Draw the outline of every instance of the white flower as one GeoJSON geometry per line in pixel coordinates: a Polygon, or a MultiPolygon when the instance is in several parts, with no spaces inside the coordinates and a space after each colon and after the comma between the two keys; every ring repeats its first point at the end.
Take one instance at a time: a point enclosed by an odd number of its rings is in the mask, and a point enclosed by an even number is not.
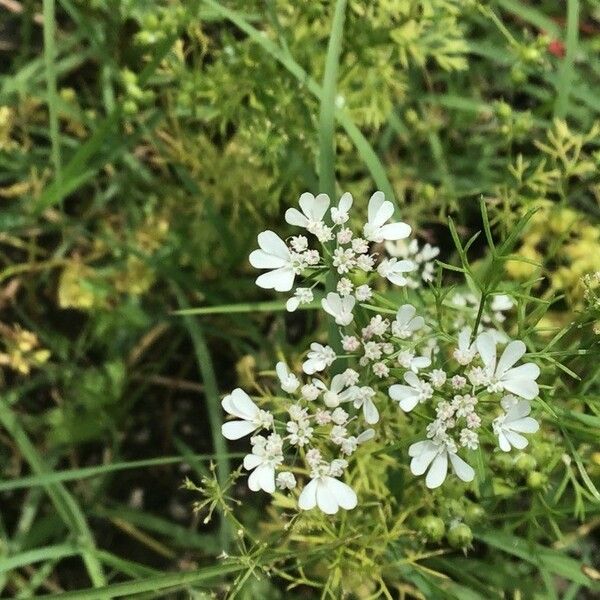
{"type": "Polygon", "coordinates": [[[303,370],[306,374],[310,375],[323,370],[332,364],[336,357],[334,350],[328,346],[324,346],[314,341],[310,346],[311,350],[307,353],[307,359],[303,364],[303,370]]]}
{"type": "Polygon", "coordinates": [[[330,438],[333,443],[339,446],[347,436],[347,430],[344,426],[336,425],[332,427],[330,434],[330,438]]]}
{"type": "Polygon", "coordinates": [[[308,401],[313,401],[317,399],[320,393],[320,389],[313,383],[304,384],[301,389],[301,393],[302,397],[308,401]]]}
{"type": "Polygon", "coordinates": [[[399,353],[398,357],[398,361],[401,366],[405,368],[409,369],[414,373],[418,373],[422,369],[429,367],[431,364],[431,359],[426,356],[416,356],[411,352],[407,350],[404,350],[399,353]]]}
{"type": "Polygon", "coordinates": [[[355,296],[358,302],[363,302],[369,300],[372,296],[372,292],[371,287],[366,284],[362,284],[364,285],[358,286],[355,290],[355,296]]]}
{"type": "Polygon", "coordinates": [[[469,429],[463,428],[460,433],[459,437],[461,446],[465,447],[469,449],[473,450],[477,449],[479,445],[479,441],[477,433],[469,429]]]}
{"type": "Polygon", "coordinates": [[[490,379],[488,390],[492,392],[506,390],[522,398],[530,400],[538,395],[539,389],[536,380],[540,373],[539,367],[533,363],[523,364],[517,367],[512,367],[526,352],[526,345],[520,340],[512,341],[506,346],[500,359],[496,362],[496,338],[489,332],[484,332],[477,337],[476,345],[490,379]]]}
{"type": "Polygon", "coordinates": [[[345,410],[338,406],[331,414],[331,419],[335,424],[339,425],[343,425],[347,422],[349,414],[345,410]]]}
{"type": "Polygon", "coordinates": [[[294,474],[288,471],[283,471],[277,474],[276,483],[278,488],[282,490],[286,489],[291,490],[296,487],[296,480],[294,474]]]}
{"type": "Polygon", "coordinates": [[[447,376],[446,372],[441,369],[433,369],[430,374],[430,379],[431,383],[436,390],[441,387],[446,383],[447,376]]]}
{"type": "Polygon", "coordinates": [[[375,390],[368,386],[354,386],[349,389],[350,397],[353,402],[354,407],[358,408],[362,407],[365,420],[368,424],[376,424],[379,420],[379,412],[372,399],[376,394],[375,390]]]}
{"type": "Polygon", "coordinates": [[[345,278],[341,278],[336,287],[338,293],[342,296],[347,296],[351,294],[353,290],[353,284],[349,279],[344,277],[345,278]]]}
{"type": "Polygon", "coordinates": [[[352,240],[352,250],[357,254],[363,254],[368,253],[369,245],[366,239],[360,238],[356,238],[352,240]]]}
{"type": "Polygon", "coordinates": [[[344,459],[335,459],[331,461],[329,467],[329,471],[328,475],[335,477],[341,477],[348,465],[348,462],[344,459]]]}
{"type": "Polygon", "coordinates": [[[511,297],[505,294],[498,294],[493,297],[490,308],[494,312],[504,312],[512,309],[514,305],[514,302],[511,297]]]}
{"type": "Polygon", "coordinates": [[[415,269],[415,263],[409,260],[397,260],[395,257],[390,259],[384,259],[379,265],[377,269],[378,273],[395,285],[402,286],[406,286],[410,280],[404,276],[404,273],[410,272],[415,269]]]}
{"type": "Polygon", "coordinates": [[[272,434],[266,439],[260,436],[255,440],[260,442],[253,445],[252,454],[245,455],[243,463],[245,469],[252,472],[248,479],[248,485],[251,491],[257,491],[261,489],[266,492],[272,494],[275,490],[275,470],[283,461],[283,457],[281,451],[281,437],[275,434],[272,434]]]}
{"type": "Polygon", "coordinates": [[[356,264],[358,268],[365,272],[371,272],[374,266],[375,260],[373,256],[365,254],[360,254],[356,260],[356,264]]]}
{"type": "Polygon", "coordinates": [[[315,379],[315,384],[322,390],[324,390],[323,401],[328,408],[335,408],[342,402],[348,401],[350,398],[350,394],[349,390],[344,391],[345,386],[347,388],[346,377],[343,373],[334,376],[331,381],[329,390],[323,382],[315,379]]]}
{"type": "Polygon", "coordinates": [[[332,265],[337,269],[338,274],[344,274],[349,272],[355,266],[356,262],[354,252],[349,248],[345,249],[341,248],[334,249],[332,265]]]}
{"type": "Polygon", "coordinates": [[[394,210],[393,204],[385,199],[383,192],[377,191],[371,196],[368,207],[368,222],[364,225],[363,234],[367,240],[380,243],[386,240],[397,240],[407,238],[411,232],[411,227],[405,223],[400,222],[396,223],[384,224],[392,217],[394,210]]]}
{"type": "Polygon", "coordinates": [[[336,237],[338,243],[344,245],[349,243],[352,239],[353,233],[349,228],[344,227],[339,230],[336,237]]]}
{"type": "Polygon", "coordinates": [[[420,316],[416,316],[416,308],[408,303],[399,308],[396,315],[396,319],[392,323],[392,332],[394,336],[403,339],[408,339],[416,331],[422,328],[424,324],[424,319],[420,316]]]}
{"type": "Polygon", "coordinates": [[[472,333],[472,329],[468,327],[464,327],[460,332],[458,336],[458,347],[453,351],[453,356],[460,365],[468,365],[474,358],[477,352],[475,343],[471,343],[470,340],[472,333]]]}
{"type": "Polygon", "coordinates": [[[304,446],[309,443],[313,433],[313,429],[309,424],[308,420],[302,420],[298,421],[288,421],[286,425],[286,429],[290,435],[288,437],[290,444],[296,446],[304,446]]]}
{"type": "Polygon", "coordinates": [[[373,374],[380,378],[384,378],[388,376],[389,374],[389,368],[385,363],[381,362],[377,362],[372,365],[373,374]]]}
{"type": "Polygon", "coordinates": [[[350,336],[344,335],[346,336],[342,336],[342,348],[347,352],[353,352],[357,351],[360,346],[359,340],[354,336],[350,336]]]}
{"type": "Polygon", "coordinates": [[[298,505],[301,510],[309,510],[317,506],[320,510],[326,514],[335,514],[341,508],[348,510],[355,508],[357,504],[357,497],[355,492],[346,484],[328,475],[323,474],[315,477],[305,486],[300,495],[298,505]]]}
{"type": "Polygon", "coordinates": [[[410,466],[411,472],[418,477],[428,471],[425,482],[427,487],[431,489],[439,487],[445,480],[447,473],[449,459],[455,473],[462,481],[469,482],[474,479],[474,469],[455,453],[456,447],[454,443],[441,440],[423,440],[410,445],[408,453],[412,458],[410,466]]]}
{"type": "Polygon", "coordinates": [[[294,296],[289,299],[286,304],[286,310],[289,312],[294,312],[300,305],[305,304],[312,302],[314,298],[312,290],[309,288],[300,287],[296,289],[294,296]]]}
{"type": "Polygon", "coordinates": [[[290,245],[294,251],[300,253],[306,251],[308,248],[308,241],[305,236],[299,235],[301,236],[295,236],[290,239],[290,245]]]}
{"type": "Polygon", "coordinates": [[[450,381],[451,385],[454,389],[459,389],[463,388],[466,384],[467,382],[466,378],[460,375],[454,375],[450,381]]]}
{"type": "Polygon", "coordinates": [[[296,375],[290,372],[286,364],[280,361],[276,365],[276,372],[280,382],[282,390],[288,393],[293,393],[297,390],[300,385],[300,382],[296,375]]]}
{"type": "Polygon", "coordinates": [[[347,192],[342,195],[340,199],[337,207],[332,207],[330,212],[333,223],[340,225],[348,221],[349,217],[348,213],[352,205],[353,201],[352,195],[347,192]]]}
{"type": "Polygon", "coordinates": [[[521,433],[535,433],[539,428],[539,423],[533,418],[529,416],[531,409],[530,404],[528,400],[519,400],[506,412],[494,420],[493,425],[494,432],[498,437],[498,442],[501,449],[505,452],[509,452],[513,447],[520,450],[524,448],[528,445],[528,441],[521,433]]]}
{"type": "Polygon", "coordinates": [[[344,382],[346,386],[351,386],[357,384],[359,380],[359,373],[352,368],[348,368],[341,374],[344,378],[344,382]]]}
{"type": "Polygon", "coordinates": [[[352,322],[354,317],[352,311],[356,302],[354,296],[347,296],[342,298],[339,294],[332,292],[328,293],[326,298],[322,299],[322,306],[324,310],[335,318],[336,325],[347,326],[352,322]]]}
{"type": "Polygon", "coordinates": [[[313,194],[306,192],[300,196],[299,203],[302,213],[294,208],[288,209],[285,214],[285,218],[286,222],[292,225],[303,227],[314,234],[318,226],[323,223],[323,218],[329,206],[330,201],[327,194],[320,194],[315,197],[313,194]]]}
{"type": "Polygon", "coordinates": [[[306,452],[306,461],[309,466],[314,469],[318,467],[322,460],[322,456],[320,451],[316,448],[312,448],[306,452]]]}
{"type": "Polygon", "coordinates": [[[419,403],[423,403],[433,395],[433,388],[428,382],[422,381],[414,372],[406,372],[403,379],[410,385],[393,384],[389,389],[389,394],[392,399],[399,402],[399,406],[403,411],[408,412],[415,408],[419,403]]]}
{"type": "Polygon", "coordinates": [[[373,429],[367,429],[357,436],[350,436],[343,440],[340,446],[340,449],[342,453],[349,456],[354,453],[359,445],[366,442],[374,437],[375,433],[373,429]]]}
{"type": "Polygon", "coordinates": [[[273,421],[273,416],[269,413],[259,408],[241,388],[235,388],[231,394],[224,397],[221,404],[224,410],[228,413],[236,417],[241,420],[228,421],[222,425],[222,434],[226,439],[233,440],[239,439],[261,428],[271,428],[273,421]]]}
{"type": "Polygon", "coordinates": [[[260,287],[266,289],[274,289],[281,292],[291,290],[293,286],[296,270],[293,264],[293,257],[285,243],[277,234],[269,230],[258,234],[258,241],[260,249],[254,250],[250,255],[249,260],[252,266],[259,269],[269,269],[269,271],[260,275],[256,280],[256,284],[260,287]]]}

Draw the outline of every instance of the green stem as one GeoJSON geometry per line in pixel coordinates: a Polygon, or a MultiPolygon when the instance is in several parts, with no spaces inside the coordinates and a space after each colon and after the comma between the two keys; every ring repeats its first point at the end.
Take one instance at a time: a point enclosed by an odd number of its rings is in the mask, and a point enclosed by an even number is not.
{"type": "MultiPolygon", "coordinates": [[[[333,202],[336,192],[335,169],[335,106],[337,91],[337,81],[342,43],[346,4],[346,0],[337,0],[334,11],[331,33],[329,40],[322,87],[319,124],[319,182],[320,192],[327,193],[333,202]]],[[[328,336],[329,344],[337,354],[341,353],[341,341],[338,328],[333,317],[328,316],[328,336]]],[[[337,278],[334,271],[331,267],[326,280],[326,291],[331,292],[336,290],[337,278]]],[[[332,368],[334,372],[344,367],[338,360],[332,368]]]]}

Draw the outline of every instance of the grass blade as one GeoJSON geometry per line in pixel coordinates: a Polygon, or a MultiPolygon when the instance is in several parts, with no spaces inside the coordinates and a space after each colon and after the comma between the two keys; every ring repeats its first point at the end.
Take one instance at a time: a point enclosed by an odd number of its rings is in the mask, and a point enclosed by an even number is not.
{"type": "Polygon", "coordinates": [[[51,155],[54,168],[56,181],[60,183],[62,179],[60,139],[59,134],[57,85],[55,65],[56,55],[56,30],[55,7],[55,0],[43,0],[43,24],[44,56],[47,92],[47,99],[49,115],[49,126],[51,142],[51,155]]]}
{"type": "Polygon", "coordinates": [[[567,0],[567,12],[566,53],[561,66],[558,80],[557,95],[554,113],[555,117],[563,119],[567,116],[569,109],[569,97],[574,79],[574,60],[578,45],[579,23],[579,0],[567,0]]]}
{"type": "MultiPolygon", "coordinates": [[[[205,397],[213,445],[216,454],[217,476],[220,485],[225,487],[231,468],[225,440],[221,433],[221,427],[223,423],[219,392],[211,356],[201,326],[193,317],[186,314],[183,318],[193,343],[199,369],[204,383],[205,397]]],[[[220,529],[220,540],[224,550],[228,548],[229,536],[227,522],[222,518],[220,529]]],[[[173,283],[172,286],[179,305],[183,309],[189,309],[186,299],[181,289],[173,283]]]]}
{"type": "MultiPolygon", "coordinates": [[[[95,542],[84,515],[81,509],[73,497],[66,488],[59,483],[44,485],[58,513],[73,534],[77,536],[81,544],[81,554],[87,570],[94,587],[99,587],[105,585],[106,581],[101,564],[94,555],[95,542]]],[[[0,422],[11,436],[22,454],[29,464],[33,472],[39,475],[49,472],[46,465],[12,411],[3,398],[0,398],[0,422]]]]}

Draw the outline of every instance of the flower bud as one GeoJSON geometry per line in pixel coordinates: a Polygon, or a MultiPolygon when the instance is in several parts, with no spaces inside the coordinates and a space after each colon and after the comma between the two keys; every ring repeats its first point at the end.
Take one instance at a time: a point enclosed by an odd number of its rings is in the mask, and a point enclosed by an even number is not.
{"type": "Polygon", "coordinates": [[[493,458],[493,462],[495,467],[500,471],[504,472],[508,472],[512,470],[513,466],[513,460],[511,456],[506,453],[501,453],[503,454],[497,453],[493,458]]]}
{"type": "Polygon", "coordinates": [[[428,541],[435,542],[440,542],[445,533],[445,525],[442,519],[433,515],[429,515],[421,518],[419,525],[419,530],[424,534],[428,541]]]}
{"type": "Polygon", "coordinates": [[[537,468],[537,463],[536,459],[532,456],[524,453],[520,453],[514,460],[514,467],[517,472],[524,475],[532,471],[537,468]]]}
{"type": "Polygon", "coordinates": [[[540,490],[544,488],[548,482],[548,478],[546,474],[538,471],[531,471],[527,477],[527,485],[530,489],[535,490],[540,490]]]}
{"type": "Polygon", "coordinates": [[[477,504],[470,504],[465,511],[465,520],[469,525],[473,525],[479,523],[485,519],[486,513],[484,509],[481,505],[477,504]]]}
{"type": "Polygon", "coordinates": [[[456,548],[465,548],[471,545],[473,538],[472,530],[469,526],[463,523],[459,523],[452,526],[448,532],[447,539],[451,547],[456,548]]]}

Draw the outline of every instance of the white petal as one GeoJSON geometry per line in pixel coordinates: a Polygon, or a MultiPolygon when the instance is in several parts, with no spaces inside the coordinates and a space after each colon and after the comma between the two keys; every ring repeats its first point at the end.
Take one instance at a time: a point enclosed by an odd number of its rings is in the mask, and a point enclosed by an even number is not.
{"type": "Polygon", "coordinates": [[[498,362],[496,369],[496,376],[500,377],[518,361],[526,352],[526,347],[524,343],[518,339],[509,343],[504,350],[498,362]]]}
{"type": "Polygon", "coordinates": [[[369,424],[376,424],[379,420],[379,413],[376,406],[371,399],[366,399],[363,404],[363,412],[365,420],[369,424]]]}
{"type": "Polygon", "coordinates": [[[326,478],[324,478],[318,481],[316,494],[317,504],[321,511],[327,514],[333,514],[337,513],[339,506],[336,498],[334,494],[327,484],[326,478]]]}
{"type": "Polygon", "coordinates": [[[496,361],[496,341],[493,335],[487,331],[479,335],[476,340],[476,347],[486,367],[493,369],[495,369],[496,361]]]}
{"type": "Polygon", "coordinates": [[[511,446],[519,450],[523,449],[528,445],[528,441],[525,437],[520,434],[515,432],[508,429],[504,429],[503,432],[511,446]]]}
{"type": "Polygon", "coordinates": [[[263,269],[276,269],[285,266],[289,262],[278,256],[266,253],[265,251],[259,249],[252,252],[249,257],[249,262],[254,268],[263,269]]]}
{"type": "Polygon", "coordinates": [[[302,366],[304,373],[311,375],[318,371],[323,370],[324,366],[323,362],[319,359],[314,359],[312,358],[305,361],[302,366]]]}
{"type": "Polygon", "coordinates": [[[288,224],[301,227],[306,228],[308,224],[308,218],[295,208],[289,208],[285,214],[285,219],[288,224]]]}
{"type": "Polygon", "coordinates": [[[505,424],[518,420],[529,415],[531,411],[531,403],[527,400],[519,400],[510,407],[508,411],[504,420],[505,424]]]}
{"type": "Polygon", "coordinates": [[[300,304],[300,300],[296,296],[292,296],[294,297],[289,298],[286,303],[286,310],[289,312],[293,312],[297,310],[300,304]]]}
{"type": "Polygon", "coordinates": [[[436,456],[431,465],[427,474],[425,482],[427,487],[430,489],[438,488],[444,481],[447,475],[448,459],[448,453],[445,451],[436,456]]]}
{"type": "Polygon", "coordinates": [[[277,234],[270,230],[266,230],[258,234],[258,242],[261,249],[268,253],[286,260],[289,261],[290,253],[285,243],[277,234]]]}
{"type": "Polygon", "coordinates": [[[313,479],[304,487],[299,497],[298,505],[301,510],[310,510],[316,506],[316,498],[317,486],[318,482],[317,479],[313,479]]]}
{"type": "Polygon", "coordinates": [[[342,195],[338,204],[338,208],[339,212],[343,213],[347,213],[350,209],[352,205],[353,201],[353,197],[348,191],[342,195]]]}
{"type": "Polygon", "coordinates": [[[539,388],[537,383],[530,379],[503,379],[503,384],[505,389],[522,398],[529,400],[535,399],[539,392],[539,388]]]}
{"type": "Polygon", "coordinates": [[[250,421],[236,421],[225,422],[222,426],[222,435],[229,440],[237,440],[251,433],[257,429],[256,425],[250,421]]]}
{"type": "Polygon", "coordinates": [[[370,223],[374,222],[375,217],[382,205],[385,201],[384,193],[380,191],[376,191],[371,197],[369,201],[368,208],[368,220],[370,223]]]}
{"type": "Polygon", "coordinates": [[[393,204],[390,201],[386,200],[381,203],[373,219],[369,218],[369,222],[374,226],[380,228],[390,219],[393,214],[394,210],[393,204]]]}
{"type": "Polygon", "coordinates": [[[428,446],[419,454],[413,457],[410,464],[411,472],[418,477],[424,473],[437,455],[439,450],[438,446],[430,442],[428,446]]]}
{"type": "Polygon", "coordinates": [[[470,341],[472,330],[470,327],[464,327],[460,332],[458,338],[458,348],[462,351],[468,351],[470,346],[470,341]]]}
{"type": "Polygon", "coordinates": [[[337,394],[343,390],[345,382],[345,376],[342,374],[337,374],[332,378],[330,386],[331,391],[337,394]]]}
{"type": "Polygon", "coordinates": [[[412,387],[415,388],[420,384],[420,380],[417,376],[417,375],[411,372],[407,372],[404,376],[404,380],[412,387]]]}
{"type": "Polygon", "coordinates": [[[414,457],[426,451],[426,449],[433,446],[438,447],[429,440],[421,440],[423,441],[416,442],[411,445],[408,450],[408,454],[410,457],[414,457]]]}
{"type": "Polygon", "coordinates": [[[280,380],[281,381],[285,379],[286,379],[289,374],[289,370],[286,365],[283,361],[279,361],[276,365],[275,369],[277,375],[280,380]]]}
{"type": "Polygon", "coordinates": [[[222,399],[221,404],[224,410],[229,414],[240,417],[240,415],[235,412],[236,410],[235,406],[233,404],[232,400],[231,395],[227,395],[222,399]]]}
{"type": "Polygon", "coordinates": [[[291,290],[294,282],[295,274],[291,267],[286,266],[260,275],[256,280],[256,284],[263,289],[273,289],[282,292],[291,290]]]}
{"type": "Polygon", "coordinates": [[[375,434],[375,433],[374,429],[369,428],[357,436],[357,443],[360,444],[364,443],[374,438],[375,434]]]}
{"type": "Polygon", "coordinates": [[[318,221],[322,221],[324,216],[326,213],[330,203],[329,195],[322,193],[316,196],[313,203],[311,214],[313,220],[318,221]]]}
{"type": "Polygon", "coordinates": [[[536,433],[539,429],[539,424],[534,418],[530,417],[526,417],[510,423],[510,425],[507,424],[507,428],[508,428],[512,431],[523,433],[536,433]]]}
{"type": "Polygon", "coordinates": [[[268,493],[273,494],[275,491],[275,471],[273,467],[268,465],[262,465],[255,470],[259,472],[258,475],[261,489],[268,493]]]}
{"type": "Polygon", "coordinates": [[[511,446],[507,438],[502,430],[501,430],[498,435],[498,441],[500,449],[505,452],[509,452],[511,450],[511,446]]]}
{"type": "Polygon", "coordinates": [[[408,279],[405,277],[403,275],[391,272],[392,273],[388,273],[386,277],[390,283],[391,283],[400,287],[405,287],[408,283],[408,279]]]}
{"type": "Polygon", "coordinates": [[[335,497],[339,506],[347,510],[354,509],[357,505],[357,496],[353,489],[343,482],[331,477],[326,478],[327,485],[335,497]]]}
{"type": "Polygon", "coordinates": [[[248,478],[248,486],[251,491],[258,491],[261,489],[260,482],[260,467],[256,467],[250,474],[248,478]]]}
{"type": "Polygon", "coordinates": [[[254,454],[249,454],[244,457],[243,464],[244,468],[249,471],[254,469],[259,466],[262,462],[262,458],[254,454]]]}
{"type": "Polygon", "coordinates": [[[421,356],[419,357],[415,357],[412,361],[411,367],[414,371],[418,371],[419,369],[428,368],[431,364],[431,359],[428,357],[421,356]]]}
{"type": "Polygon", "coordinates": [[[450,453],[449,456],[452,467],[455,473],[461,480],[465,482],[469,482],[473,480],[475,473],[473,468],[469,465],[460,457],[454,453],[450,453]]]}
{"type": "Polygon", "coordinates": [[[258,414],[259,410],[257,406],[243,389],[239,388],[235,388],[231,393],[231,403],[237,412],[233,413],[235,415],[247,420],[253,420],[258,414]]]}
{"type": "Polygon", "coordinates": [[[401,222],[396,223],[391,223],[383,226],[379,231],[380,235],[385,240],[392,241],[404,239],[408,237],[411,233],[412,229],[408,224],[401,222]]]}
{"type": "Polygon", "coordinates": [[[407,325],[411,319],[415,316],[416,312],[416,308],[409,304],[405,304],[400,307],[397,312],[396,316],[396,320],[402,325],[407,325]]]}
{"type": "Polygon", "coordinates": [[[393,265],[392,269],[394,274],[404,273],[413,271],[416,269],[416,265],[413,261],[405,259],[401,259],[403,260],[396,261],[393,265]]]}
{"type": "Polygon", "coordinates": [[[417,316],[410,321],[407,326],[410,331],[416,331],[420,329],[424,326],[424,318],[420,316],[417,316]]]}
{"type": "Polygon", "coordinates": [[[333,316],[339,315],[342,310],[342,304],[341,297],[336,293],[331,292],[327,294],[326,298],[322,299],[322,306],[325,311],[329,314],[333,316]]]}
{"type": "Polygon", "coordinates": [[[400,408],[405,412],[409,412],[415,408],[419,402],[419,397],[415,394],[414,396],[403,399],[399,403],[400,408]]]}

